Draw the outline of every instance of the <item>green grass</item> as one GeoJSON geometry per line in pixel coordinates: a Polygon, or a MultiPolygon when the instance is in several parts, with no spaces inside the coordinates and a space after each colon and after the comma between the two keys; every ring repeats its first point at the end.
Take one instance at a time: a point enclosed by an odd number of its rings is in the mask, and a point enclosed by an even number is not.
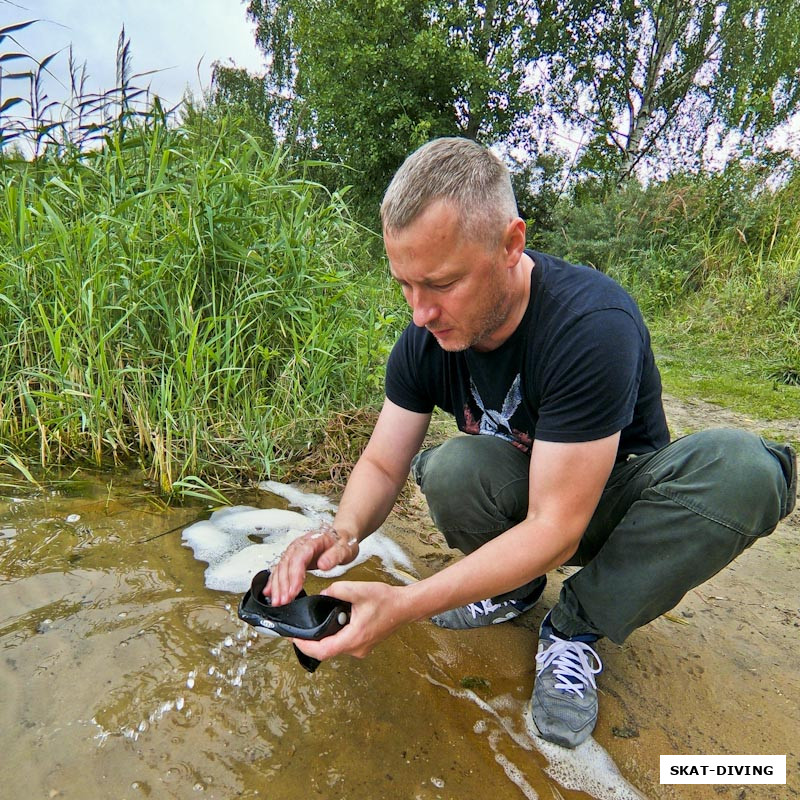
{"type": "MultiPolygon", "coordinates": [[[[159,114],[137,118],[107,134],[103,148],[89,152],[66,148],[30,162],[0,157],[0,464],[33,481],[41,468],[87,463],[101,467],[139,462],[164,493],[211,496],[214,488],[265,476],[281,477],[306,466],[337,420],[357,419],[353,411],[381,403],[386,358],[407,312],[390,283],[377,237],[352,220],[346,190],[334,191],[312,179],[331,166],[293,161],[287,151],[242,130],[234,118],[200,112],[175,129],[159,114]]],[[[572,232],[566,224],[548,250],[581,261],[579,250],[604,254],[601,264],[636,295],[649,323],[666,390],[679,397],[705,399],[762,420],[796,419],[800,413],[800,337],[800,178],[794,177],[782,191],[748,197],[703,181],[631,189],[592,206],[572,232]],[[604,223],[587,230],[585,219],[604,223]]]]}
{"type": "MultiPolygon", "coordinates": [[[[666,390],[681,398],[700,398],[762,420],[796,420],[800,415],[800,316],[795,297],[777,296],[774,289],[778,281],[763,281],[769,270],[763,265],[748,264],[744,256],[737,265],[693,292],[684,294],[667,305],[650,309],[649,321],[654,347],[666,390]]],[[[786,259],[777,267],[800,278],[800,268],[795,260],[786,259]]]]}
{"type": "Polygon", "coordinates": [[[690,333],[664,320],[658,320],[651,328],[654,349],[666,391],[682,399],[699,398],[751,416],[767,420],[796,420],[800,414],[800,386],[782,383],[774,377],[774,361],[765,352],[743,353],[737,336],[709,335],[702,331],[694,330],[690,333]]]}
{"type": "Polygon", "coordinates": [[[0,436],[8,464],[18,469],[24,457],[44,468],[71,461],[104,465],[139,460],[165,493],[193,487],[195,479],[230,480],[280,474],[282,467],[318,441],[331,412],[377,402],[382,391],[382,368],[395,322],[392,310],[397,301],[383,273],[369,269],[365,232],[351,220],[345,198],[305,177],[309,165],[290,162],[286,153],[237,130],[233,119],[209,125],[201,116],[193,128],[174,130],[159,123],[131,125],[122,136],[109,137],[103,150],[76,156],[3,163],[3,187],[0,191],[0,436]]]}
{"type": "Polygon", "coordinates": [[[604,254],[598,265],[619,280],[637,298],[651,330],[655,350],[666,390],[682,399],[701,398],[756,418],[795,420],[800,416],[800,275],[800,218],[798,211],[800,172],[796,170],[779,188],[771,189],[763,181],[763,173],[736,163],[721,175],[679,177],[644,189],[629,185],[606,198],[592,201],[590,219],[603,221],[598,235],[603,241],[595,242],[568,232],[565,245],[579,252],[604,254]]]}

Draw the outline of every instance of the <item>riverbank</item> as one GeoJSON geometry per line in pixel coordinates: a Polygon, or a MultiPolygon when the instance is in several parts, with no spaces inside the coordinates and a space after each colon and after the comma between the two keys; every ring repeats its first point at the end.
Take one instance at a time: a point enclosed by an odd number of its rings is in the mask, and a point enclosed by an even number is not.
{"type": "MultiPolygon", "coordinates": [[[[797,509],[770,537],[760,541],[714,578],[688,594],[671,613],[636,631],[622,647],[605,642],[598,647],[606,668],[599,681],[601,710],[594,738],[608,751],[625,776],[652,800],[770,800],[800,796],[799,751],[796,734],[800,726],[800,679],[795,668],[800,622],[796,588],[800,579],[800,513],[797,509]],[[659,758],[660,754],[787,754],[787,786],[749,785],[659,785],[659,758]]],[[[702,401],[681,401],[667,396],[665,405],[673,437],[710,427],[742,427],[795,441],[800,437],[800,421],[756,420],[702,401]]],[[[394,514],[383,528],[432,573],[456,557],[432,525],[420,493],[414,493],[401,514],[394,514]]],[[[532,686],[535,633],[546,610],[554,603],[569,568],[563,568],[551,576],[540,606],[512,624],[531,630],[529,681],[532,686]]],[[[491,674],[475,676],[491,684],[491,674]]]]}

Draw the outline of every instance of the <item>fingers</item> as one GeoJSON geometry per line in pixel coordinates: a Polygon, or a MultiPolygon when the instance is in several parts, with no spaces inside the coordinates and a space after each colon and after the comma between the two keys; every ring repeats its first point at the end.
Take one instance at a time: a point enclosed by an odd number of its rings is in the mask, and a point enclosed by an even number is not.
{"type": "Polygon", "coordinates": [[[339,655],[346,654],[358,658],[364,658],[370,650],[361,650],[355,651],[350,649],[347,644],[346,628],[334,635],[318,641],[298,639],[291,639],[297,648],[307,655],[321,661],[339,655]]]}
{"type": "Polygon", "coordinates": [[[352,561],[358,553],[358,539],[344,540],[332,526],[326,525],[317,530],[310,531],[294,540],[283,553],[279,562],[272,571],[270,579],[264,591],[265,595],[270,597],[273,605],[284,605],[296,597],[303,585],[307,569],[330,569],[338,565],[352,561]]]}
{"type": "Polygon", "coordinates": [[[337,539],[333,546],[323,552],[317,560],[316,565],[319,570],[329,570],[339,565],[349,563],[355,559],[359,551],[358,538],[353,538],[347,541],[337,534],[337,539]]]}
{"type": "Polygon", "coordinates": [[[321,661],[340,655],[347,655],[361,659],[367,657],[377,643],[373,641],[364,641],[361,626],[353,624],[352,620],[333,636],[329,636],[317,641],[301,639],[292,639],[292,641],[301,651],[314,658],[321,661]]]}
{"type": "Polygon", "coordinates": [[[283,553],[277,565],[273,568],[270,580],[264,592],[269,595],[273,605],[277,606],[286,604],[296,597],[304,583],[306,571],[326,546],[316,532],[310,532],[294,540],[283,553]]]}
{"type": "Polygon", "coordinates": [[[352,603],[351,621],[334,635],[318,641],[293,640],[301,651],[319,660],[324,660],[343,653],[359,658],[365,657],[382,641],[394,632],[398,627],[414,618],[405,605],[403,587],[393,587],[377,582],[337,582],[328,587],[323,593],[352,603]]]}

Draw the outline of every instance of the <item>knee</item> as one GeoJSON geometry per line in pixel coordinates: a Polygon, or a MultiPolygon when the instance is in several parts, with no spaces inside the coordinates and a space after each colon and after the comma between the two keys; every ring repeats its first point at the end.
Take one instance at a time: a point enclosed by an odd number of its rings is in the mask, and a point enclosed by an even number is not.
{"type": "Polygon", "coordinates": [[[427,501],[431,515],[437,527],[446,534],[453,531],[475,533],[501,530],[523,518],[527,512],[528,458],[511,445],[495,437],[485,436],[459,436],[418,455],[412,467],[414,476],[427,501]]]}
{"type": "Polygon", "coordinates": [[[695,504],[701,513],[706,512],[727,526],[746,536],[757,537],[770,533],[785,514],[789,489],[780,461],[771,444],[759,436],[743,430],[727,429],[714,429],[695,434],[679,441],[686,442],[681,475],[669,483],[678,500],[685,500],[688,504],[695,504]]]}
{"type": "Polygon", "coordinates": [[[487,493],[482,485],[480,463],[476,463],[472,437],[463,436],[451,439],[436,447],[422,453],[414,463],[414,475],[427,501],[434,519],[443,520],[458,517],[467,496],[472,499],[487,493]]]}

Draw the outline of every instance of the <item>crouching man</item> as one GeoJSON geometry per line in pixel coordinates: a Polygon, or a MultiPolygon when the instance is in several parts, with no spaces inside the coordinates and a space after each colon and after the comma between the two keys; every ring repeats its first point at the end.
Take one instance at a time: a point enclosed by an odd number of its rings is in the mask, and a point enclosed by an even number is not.
{"type": "Polygon", "coordinates": [[[468,629],[507,621],[531,609],[541,595],[548,571],[566,563],[582,567],[564,582],[558,601],[541,622],[531,713],[543,738],[573,748],[592,733],[598,712],[596,678],[603,668],[596,644],[603,637],[621,644],[631,632],[674,607],[688,591],[714,575],[792,511],[796,494],[796,459],[792,449],[737,430],[709,430],[670,442],[648,330],[633,299],[607,275],[525,248],[525,223],[518,215],[508,171],[494,154],[468,139],[437,139],[412,154],[394,176],[381,206],[385,246],[393,278],[399,283],[414,316],[391,352],[386,371],[386,400],[369,443],[350,477],[332,528],[296,539],[279,562],[265,591],[275,606],[288,602],[301,590],[307,569],[329,569],[356,557],[359,542],[385,521],[410,471],[427,499],[434,524],[464,557],[427,579],[400,588],[377,582],[336,582],[325,592],[353,603],[351,623],[332,638],[297,645],[320,660],[344,653],[362,657],[403,624],[428,617],[444,628],[468,629]],[[419,452],[435,406],[453,414],[463,434],[439,446],[419,452]]]}

